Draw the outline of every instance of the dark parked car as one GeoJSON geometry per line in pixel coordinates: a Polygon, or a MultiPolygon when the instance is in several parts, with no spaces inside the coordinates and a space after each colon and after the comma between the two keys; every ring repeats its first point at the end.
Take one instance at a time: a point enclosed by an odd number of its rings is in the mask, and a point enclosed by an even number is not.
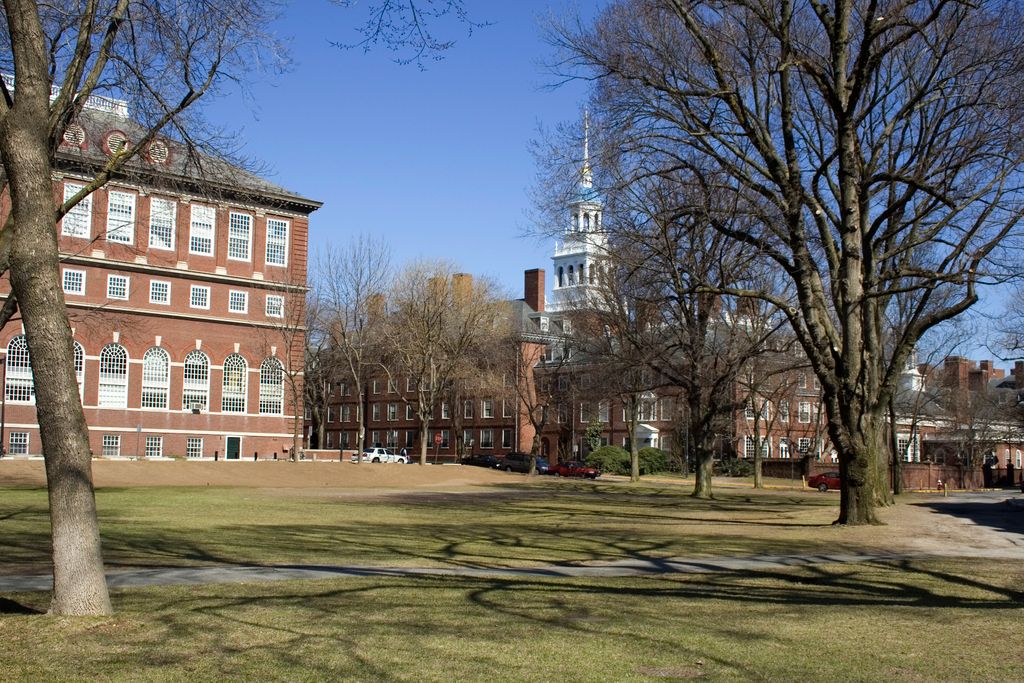
{"type": "Polygon", "coordinates": [[[569,461],[565,462],[561,462],[549,467],[548,473],[555,476],[572,477],[583,477],[592,479],[596,479],[601,474],[600,470],[588,466],[584,463],[579,461],[569,461]]]}
{"type": "MultiPolygon", "coordinates": [[[[528,473],[530,468],[530,462],[531,456],[527,453],[512,452],[503,457],[500,461],[497,467],[508,472],[528,473]]],[[[536,473],[541,474],[547,473],[548,468],[548,462],[543,458],[538,456],[536,459],[536,473]]]]}
{"type": "Polygon", "coordinates": [[[499,461],[498,457],[492,454],[472,454],[461,459],[460,464],[469,466],[473,466],[489,468],[497,468],[499,465],[499,461]]]}
{"type": "Polygon", "coordinates": [[[825,492],[831,489],[837,491],[840,487],[840,473],[835,471],[830,471],[809,477],[807,481],[808,485],[813,488],[817,488],[820,492],[825,492]]]}

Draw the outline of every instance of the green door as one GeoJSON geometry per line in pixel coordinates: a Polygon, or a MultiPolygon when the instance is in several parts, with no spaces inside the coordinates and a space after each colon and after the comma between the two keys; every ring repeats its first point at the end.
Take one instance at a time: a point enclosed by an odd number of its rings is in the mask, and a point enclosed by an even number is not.
{"type": "Polygon", "coordinates": [[[239,459],[240,453],[240,437],[228,436],[226,442],[226,459],[239,459]]]}

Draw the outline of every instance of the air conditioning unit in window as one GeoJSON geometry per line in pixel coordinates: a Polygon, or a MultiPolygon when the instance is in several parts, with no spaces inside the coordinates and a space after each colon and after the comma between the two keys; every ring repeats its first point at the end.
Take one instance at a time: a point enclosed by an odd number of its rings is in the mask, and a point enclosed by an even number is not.
{"type": "Polygon", "coordinates": [[[192,402],[191,405],[191,412],[194,414],[200,414],[203,406],[200,402],[192,402]]]}

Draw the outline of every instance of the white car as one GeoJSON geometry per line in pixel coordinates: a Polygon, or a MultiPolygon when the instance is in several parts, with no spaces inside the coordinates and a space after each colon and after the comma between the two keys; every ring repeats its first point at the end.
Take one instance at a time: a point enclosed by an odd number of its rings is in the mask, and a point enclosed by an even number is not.
{"type": "MultiPolygon", "coordinates": [[[[392,450],[384,448],[377,447],[375,448],[368,448],[363,451],[362,456],[362,460],[374,463],[392,463],[407,464],[408,460],[406,456],[399,454],[395,454],[392,450]]],[[[358,455],[354,454],[351,459],[354,462],[358,462],[358,455]]]]}

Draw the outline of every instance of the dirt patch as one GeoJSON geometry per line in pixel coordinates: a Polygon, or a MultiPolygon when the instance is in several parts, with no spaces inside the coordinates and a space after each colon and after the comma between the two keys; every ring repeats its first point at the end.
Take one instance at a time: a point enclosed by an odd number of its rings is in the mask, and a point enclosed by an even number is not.
{"type": "MultiPolygon", "coordinates": [[[[526,476],[479,468],[456,465],[409,465],[338,462],[334,461],[266,461],[254,462],[240,461],[200,462],[178,461],[119,461],[97,460],[92,463],[94,481],[97,488],[156,486],[219,486],[261,488],[418,489],[461,487],[526,481],[526,476]]],[[[0,460],[0,486],[45,486],[45,474],[42,460],[0,460]]]]}

